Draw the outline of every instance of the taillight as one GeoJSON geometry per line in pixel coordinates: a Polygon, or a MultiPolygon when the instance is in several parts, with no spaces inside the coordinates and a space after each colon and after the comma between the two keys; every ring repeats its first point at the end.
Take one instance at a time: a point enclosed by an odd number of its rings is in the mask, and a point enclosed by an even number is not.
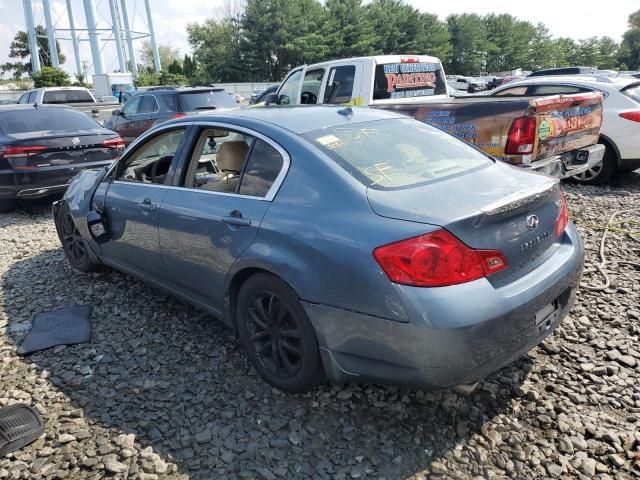
{"type": "Polygon", "coordinates": [[[115,138],[110,138],[105,140],[102,142],[102,146],[108,148],[112,148],[120,150],[124,150],[125,146],[125,143],[123,139],[119,137],[113,137],[115,138]]]}
{"type": "Polygon", "coordinates": [[[509,130],[505,150],[505,154],[512,155],[531,154],[533,150],[535,138],[535,127],[536,123],[534,117],[529,117],[525,116],[514,119],[509,130]]]}
{"type": "Polygon", "coordinates": [[[0,149],[0,153],[6,158],[22,157],[26,157],[39,154],[49,148],[45,146],[34,145],[16,146],[8,145],[0,149]]]}
{"type": "Polygon", "coordinates": [[[619,114],[619,116],[628,120],[634,121],[636,122],[640,122],[640,111],[631,111],[629,112],[624,112],[619,114]]]}
{"type": "Polygon", "coordinates": [[[565,196],[561,191],[561,204],[560,211],[556,220],[555,229],[556,237],[560,237],[564,232],[568,223],[569,219],[569,214],[565,196]]]}
{"type": "Polygon", "coordinates": [[[185,117],[188,115],[185,113],[179,112],[175,112],[172,116],[171,118],[174,119],[185,117]]]}
{"type": "Polygon", "coordinates": [[[435,287],[459,284],[479,279],[507,268],[507,261],[503,254],[496,250],[477,250],[470,248],[446,230],[437,231],[378,247],[373,252],[373,256],[392,282],[407,285],[423,287],[435,287]]]}

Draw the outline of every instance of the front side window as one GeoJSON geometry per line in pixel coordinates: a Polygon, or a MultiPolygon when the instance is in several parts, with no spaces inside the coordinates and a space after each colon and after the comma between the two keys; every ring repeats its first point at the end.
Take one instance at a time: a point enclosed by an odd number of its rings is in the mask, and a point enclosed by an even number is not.
{"type": "Polygon", "coordinates": [[[141,145],[130,155],[122,160],[118,168],[118,172],[117,179],[122,181],[143,183],[150,184],[164,184],[166,176],[174,156],[176,155],[184,137],[185,133],[185,128],[181,128],[162,133],[151,138],[141,145]]]}
{"type": "Polygon", "coordinates": [[[302,70],[297,70],[290,75],[285,81],[282,85],[279,91],[278,96],[278,103],[282,105],[295,104],[297,103],[297,96],[299,87],[299,83],[302,77],[302,70]]]}
{"type": "Polygon", "coordinates": [[[324,96],[324,104],[341,104],[350,102],[352,98],[356,69],[355,65],[345,65],[331,68],[325,87],[324,96]]]}
{"type": "Polygon", "coordinates": [[[212,192],[231,193],[259,197],[265,197],[283,167],[283,158],[277,150],[266,142],[246,133],[223,129],[208,128],[203,130],[199,136],[185,176],[184,187],[212,192]]]}
{"type": "Polygon", "coordinates": [[[301,101],[302,104],[316,104],[318,101],[318,96],[322,85],[322,81],[324,74],[324,69],[308,70],[305,74],[302,86],[301,101]]]}
{"type": "Polygon", "coordinates": [[[138,96],[131,99],[124,105],[123,109],[123,113],[125,116],[128,115],[133,115],[138,113],[138,109],[141,101],[142,96],[138,96]]]}
{"type": "Polygon", "coordinates": [[[26,94],[21,95],[17,103],[20,104],[26,104],[28,103],[29,93],[24,93],[26,94]]]}
{"type": "Polygon", "coordinates": [[[484,154],[449,134],[440,130],[413,119],[393,119],[356,123],[351,125],[333,127],[307,133],[305,137],[367,187],[384,190],[410,187],[440,180],[491,164],[491,160],[484,154]]]}

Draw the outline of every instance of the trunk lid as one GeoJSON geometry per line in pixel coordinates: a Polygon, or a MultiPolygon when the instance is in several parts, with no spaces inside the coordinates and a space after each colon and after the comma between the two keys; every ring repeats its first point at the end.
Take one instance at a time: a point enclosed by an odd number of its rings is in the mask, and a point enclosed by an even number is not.
{"type": "Polygon", "coordinates": [[[470,247],[477,249],[496,249],[501,251],[507,259],[508,268],[487,278],[495,285],[499,286],[522,276],[535,268],[550,256],[558,245],[555,230],[556,220],[560,211],[561,194],[558,181],[550,177],[529,173],[497,162],[491,165],[467,174],[452,177],[433,183],[416,187],[392,190],[380,190],[369,188],[367,192],[368,201],[373,211],[380,216],[439,226],[445,228],[470,247]]]}

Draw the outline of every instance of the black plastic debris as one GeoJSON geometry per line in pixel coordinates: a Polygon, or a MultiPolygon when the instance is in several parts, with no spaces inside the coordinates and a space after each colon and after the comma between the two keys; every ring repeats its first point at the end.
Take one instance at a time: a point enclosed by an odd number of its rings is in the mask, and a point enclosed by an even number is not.
{"type": "Polygon", "coordinates": [[[44,424],[37,413],[32,407],[22,404],[13,404],[0,409],[0,458],[31,443],[40,437],[44,432],[44,424]]]}

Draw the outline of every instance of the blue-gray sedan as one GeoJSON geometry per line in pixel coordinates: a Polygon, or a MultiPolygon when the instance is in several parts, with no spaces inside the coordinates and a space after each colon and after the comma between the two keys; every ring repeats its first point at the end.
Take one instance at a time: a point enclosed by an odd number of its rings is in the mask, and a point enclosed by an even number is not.
{"type": "Polygon", "coordinates": [[[63,200],[54,205],[55,222],[66,254],[73,267],[85,272],[106,265],[138,277],[216,315],[235,329],[250,361],[267,383],[287,392],[304,392],[326,377],[335,382],[362,381],[435,389],[475,382],[527,352],[553,331],[572,306],[582,269],[584,252],[580,237],[568,217],[566,203],[556,180],[500,163],[450,135],[418,121],[380,110],[337,107],[276,107],[197,115],[164,123],[137,139],[109,169],[83,173],[71,184],[63,200]]]}

